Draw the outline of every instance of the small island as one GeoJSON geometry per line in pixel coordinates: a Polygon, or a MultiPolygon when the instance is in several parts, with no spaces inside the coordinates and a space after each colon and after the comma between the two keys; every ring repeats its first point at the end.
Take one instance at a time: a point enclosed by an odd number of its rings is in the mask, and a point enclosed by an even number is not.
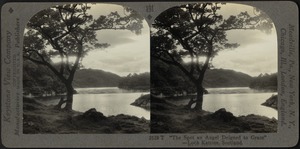
{"type": "MultiPolygon", "coordinates": [[[[249,87],[256,90],[261,91],[268,91],[277,92],[277,86],[278,88],[277,82],[278,74],[276,73],[269,74],[265,73],[267,74],[261,74],[256,77],[254,77],[250,83],[249,87]]],[[[263,103],[261,104],[264,106],[270,107],[277,110],[278,108],[278,95],[276,94],[271,94],[273,95],[269,98],[263,103]]]]}
{"type": "Polygon", "coordinates": [[[150,94],[146,94],[148,95],[143,95],[137,99],[132,103],[130,104],[136,106],[143,108],[147,110],[150,110],[150,94]]]}
{"type": "Polygon", "coordinates": [[[272,95],[271,97],[267,99],[263,104],[262,102],[262,105],[273,108],[277,110],[278,110],[278,95],[272,95]]]}

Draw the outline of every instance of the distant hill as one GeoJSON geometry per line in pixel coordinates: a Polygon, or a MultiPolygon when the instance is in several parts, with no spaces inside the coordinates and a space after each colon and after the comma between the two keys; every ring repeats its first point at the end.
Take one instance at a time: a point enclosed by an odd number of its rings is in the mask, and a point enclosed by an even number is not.
{"type": "Polygon", "coordinates": [[[119,83],[121,79],[121,77],[113,73],[104,71],[103,70],[89,69],[80,69],[82,70],[78,70],[75,74],[74,82],[73,83],[74,87],[83,87],[81,88],[88,87],[113,87],[118,86],[119,83]]]}
{"type": "MultiPolygon", "coordinates": [[[[150,76],[149,72],[146,73],[129,75],[126,77],[121,77],[113,73],[101,70],[89,69],[81,69],[76,72],[74,82],[74,87],[107,87],[118,86],[121,88],[131,88],[143,86],[149,86],[150,80],[150,76]]],[[[221,69],[211,69],[206,72],[203,84],[204,87],[248,87],[253,77],[241,72],[237,72],[233,70],[221,69]]],[[[183,79],[185,76],[179,73],[169,73],[168,71],[168,75],[164,75],[164,77],[152,78],[154,80],[159,83],[170,82],[166,84],[159,84],[165,86],[171,86],[175,87],[188,85],[190,87],[193,85],[188,82],[188,79],[183,79]],[[166,79],[174,78],[171,80],[166,80],[166,79]]]]}
{"type": "Polygon", "coordinates": [[[122,78],[119,83],[118,87],[121,88],[125,89],[142,90],[149,90],[150,88],[150,73],[148,72],[143,72],[145,73],[135,74],[137,73],[127,75],[127,76],[122,78]]]}
{"type": "Polygon", "coordinates": [[[248,87],[253,78],[249,75],[244,73],[226,69],[211,69],[206,71],[204,80],[203,85],[205,87],[248,87]]]}
{"type": "MultiPolygon", "coordinates": [[[[176,93],[173,91],[180,91],[184,90],[190,92],[195,92],[195,88],[193,84],[187,76],[180,71],[177,67],[163,63],[155,62],[157,61],[152,61],[151,70],[152,68],[151,77],[151,90],[153,94],[162,92],[165,94],[169,94],[176,93]]],[[[250,83],[253,79],[250,75],[232,70],[226,69],[210,69],[206,71],[203,83],[204,88],[221,87],[249,87],[250,83]]]]}
{"type": "MultiPolygon", "coordinates": [[[[181,71],[174,67],[170,66],[158,65],[152,66],[152,73],[133,74],[126,77],[121,77],[114,73],[108,72],[102,70],[90,69],[84,69],[78,70],[75,74],[73,85],[75,87],[114,87],[118,86],[121,88],[145,88],[149,89],[150,82],[152,89],[159,89],[159,90],[167,88],[167,90],[176,90],[189,89],[193,90],[193,85],[185,75],[181,71]],[[151,83],[150,81],[150,74],[151,75],[151,83]]],[[[23,83],[24,91],[29,93],[42,94],[43,92],[52,90],[58,93],[64,92],[64,85],[60,81],[51,71],[47,69],[42,66],[36,65],[29,62],[24,62],[24,66],[23,83]]],[[[253,84],[257,86],[256,80],[261,77],[258,77],[254,80],[252,77],[244,73],[238,72],[232,70],[222,69],[211,69],[206,72],[203,84],[204,87],[249,87],[251,80],[253,89],[253,84]]]]}
{"type": "Polygon", "coordinates": [[[267,74],[261,74],[258,76],[253,78],[253,79],[250,84],[250,88],[261,90],[266,90],[277,91],[277,80],[278,74],[276,73],[269,74],[265,73],[267,74]]]}

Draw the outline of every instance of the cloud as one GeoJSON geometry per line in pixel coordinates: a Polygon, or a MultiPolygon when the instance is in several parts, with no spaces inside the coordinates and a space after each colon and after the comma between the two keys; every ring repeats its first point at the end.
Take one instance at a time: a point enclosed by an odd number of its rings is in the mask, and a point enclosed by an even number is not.
{"type": "Polygon", "coordinates": [[[251,15],[253,15],[253,8],[255,7],[251,6],[242,4],[227,3],[224,5],[220,5],[221,9],[217,12],[222,15],[225,19],[229,17],[231,15],[237,15],[241,12],[245,12],[246,11],[251,15]]]}
{"type": "MultiPolygon", "coordinates": [[[[266,34],[260,31],[256,30],[231,30],[226,32],[227,36],[228,42],[233,43],[237,43],[241,45],[237,48],[232,50],[226,50],[219,52],[217,56],[213,59],[213,65],[217,68],[233,69],[234,70],[243,72],[253,76],[257,76],[261,73],[272,73],[277,72],[278,60],[277,49],[277,37],[275,28],[273,28],[271,34],[266,34]]],[[[218,14],[222,14],[225,19],[232,15],[240,14],[238,13],[247,11],[250,15],[254,15],[253,14],[254,7],[245,5],[227,3],[226,5],[221,6],[221,9],[218,14]]]]}
{"type": "MultiPolygon", "coordinates": [[[[90,51],[87,56],[83,60],[83,65],[87,68],[100,69],[112,72],[122,76],[126,76],[130,73],[135,73],[150,72],[150,37],[149,28],[146,27],[144,34],[139,35],[122,34],[120,38],[117,38],[113,40],[114,45],[102,50],[98,50],[90,51]],[[130,42],[120,40],[125,38],[131,39],[130,42]],[[125,35],[130,35],[126,37],[125,35]]],[[[114,31],[111,31],[111,35],[116,35],[112,33],[114,31]]]]}
{"type": "Polygon", "coordinates": [[[102,30],[97,32],[97,36],[98,42],[102,43],[106,43],[110,44],[111,47],[114,47],[118,45],[123,44],[133,43],[137,41],[140,36],[145,36],[149,35],[149,27],[146,21],[144,19],[143,23],[143,27],[142,30],[141,35],[138,35],[138,36],[134,33],[128,30],[102,30]]]}
{"type": "MultiPolygon", "coordinates": [[[[87,56],[83,59],[82,63],[85,68],[100,69],[112,72],[122,76],[126,76],[130,73],[139,73],[143,72],[150,71],[150,32],[149,27],[146,21],[144,19],[143,23],[142,34],[138,35],[130,31],[126,30],[105,30],[97,31],[97,38],[99,43],[107,43],[111,45],[105,49],[96,49],[89,52],[87,56]]],[[[123,7],[118,5],[104,4],[95,4],[97,5],[92,5],[92,9],[88,11],[96,18],[101,15],[106,15],[112,12],[118,11],[120,15],[123,15],[123,7]]]]}
{"type": "Polygon", "coordinates": [[[118,11],[121,14],[123,14],[123,7],[121,5],[113,4],[112,4],[99,3],[90,5],[91,7],[90,11],[89,9],[88,12],[90,14],[92,14],[94,19],[100,16],[101,15],[107,15],[111,13],[112,12],[118,11]]]}
{"type": "MultiPolygon", "coordinates": [[[[136,35],[129,31],[119,31],[111,30],[101,31],[96,34],[98,34],[99,42],[105,42],[111,44],[111,46],[103,50],[96,50],[89,52],[83,61],[83,65],[87,68],[100,69],[112,72],[122,76],[125,76],[130,73],[150,72],[150,41],[149,28],[146,21],[144,21],[144,27],[141,35],[136,35]]],[[[233,50],[225,50],[220,52],[213,60],[213,65],[217,68],[231,69],[243,72],[253,76],[257,76],[261,73],[270,73],[277,72],[277,38],[275,30],[273,30],[272,34],[268,35],[256,30],[238,30],[227,32],[229,42],[236,43],[240,43],[239,47],[233,50]]],[[[238,5],[231,5],[227,4],[222,13],[223,15],[236,14],[242,11],[252,11],[253,7],[238,5]]],[[[106,6],[102,7],[100,5],[93,9],[93,13],[107,13],[116,10],[122,10],[121,6],[115,7],[110,7],[106,6]]]]}
{"type": "MultiPolygon", "coordinates": [[[[261,31],[255,30],[231,30],[226,32],[227,34],[228,41],[234,43],[239,43],[241,47],[245,47],[252,44],[257,43],[265,43],[269,40],[266,39],[269,38],[273,35],[270,36],[267,35],[261,31]]],[[[241,12],[243,12],[247,11],[249,15],[253,16],[256,15],[254,11],[255,9],[255,7],[247,5],[240,4],[226,3],[226,5],[221,5],[221,9],[217,12],[222,15],[223,15],[224,19],[226,19],[231,15],[237,15],[241,12]]],[[[275,26],[272,30],[272,34],[275,35],[273,34],[277,35],[276,34],[275,26]]]]}
{"type": "MultiPolygon", "coordinates": [[[[255,42],[251,43],[248,39],[247,46],[241,46],[233,50],[225,50],[218,53],[218,56],[215,57],[213,61],[213,65],[217,68],[233,69],[234,70],[243,72],[253,76],[257,76],[261,73],[273,73],[278,71],[277,68],[278,59],[277,56],[277,39],[276,35],[272,34],[274,35],[266,35],[259,37],[265,39],[264,42],[255,42]]],[[[242,36],[246,34],[247,33],[241,32],[240,31],[240,36],[242,36]]]]}
{"type": "Polygon", "coordinates": [[[97,32],[97,36],[98,42],[103,43],[107,43],[114,47],[114,46],[122,44],[131,43],[129,42],[134,42],[134,39],[132,39],[131,34],[135,34],[128,31],[120,31],[108,30],[104,30],[106,31],[101,31],[97,32]]]}
{"type": "MultiPolygon", "coordinates": [[[[129,43],[134,42],[136,37],[135,33],[132,32],[128,30],[114,30],[111,29],[107,30],[103,30],[97,31],[97,38],[99,43],[106,43],[110,44],[111,47],[114,47],[121,44],[125,44],[129,43]]],[[[122,16],[124,16],[126,12],[124,12],[124,9],[122,5],[112,4],[99,3],[90,5],[91,7],[90,11],[89,9],[88,12],[89,14],[93,15],[94,20],[95,19],[102,15],[106,15],[105,16],[111,13],[112,12],[116,12],[116,11],[122,16]]],[[[148,22],[144,21],[143,22],[142,34],[148,34],[149,30],[148,22]]]]}
{"type": "Polygon", "coordinates": [[[230,30],[232,31],[227,31],[227,36],[228,42],[235,43],[241,44],[240,45],[240,47],[245,47],[252,44],[258,44],[267,42],[266,36],[267,37],[269,36],[260,31],[254,30],[230,30]]]}

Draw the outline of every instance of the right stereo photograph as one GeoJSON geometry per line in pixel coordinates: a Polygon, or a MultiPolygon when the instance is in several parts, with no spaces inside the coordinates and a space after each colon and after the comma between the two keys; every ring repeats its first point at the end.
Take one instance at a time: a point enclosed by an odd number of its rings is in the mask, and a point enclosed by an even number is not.
{"type": "Polygon", "coordinates": [[[278,70],[277,51],[277,36],[275,27],[272,21],[266,13],[254,7],[240,4],[224,3],[191,3],[173,7],[166,10],[156,17],[151,29],[151,133],[276,133],[278,125],[277,98],[277,74],[278,70]]]}

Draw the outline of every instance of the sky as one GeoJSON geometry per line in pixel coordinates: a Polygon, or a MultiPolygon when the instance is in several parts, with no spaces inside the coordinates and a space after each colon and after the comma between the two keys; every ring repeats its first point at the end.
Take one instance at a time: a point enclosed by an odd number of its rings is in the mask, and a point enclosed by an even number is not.
{"type": "MultiPolygon", "coordinates": [[[[97,32],[97,38],[100,43],[107,43],[111,45],[107,48],[103,49],[96,49],[89,52],[87,56],[84,57],[82,64],[85,68],[99,69],[117,74],[121,76],[126,76],[130,73],[137,73],[150,72],[150,34],[149,27],[146,21],[144,19],[142,33],[139,35],[126,30],[106,30],[97,32]]],[[[99,4],[97,5],[93,5],[89,13],[93,15],[95,19],[96,17],[102,15],[106,15],[113,11],[117,11],[121,14],[123,14],[123,8],[117,5],[103,4],[99,4]]]]}
{"type": "MultiPolygon", "coordinates": [[[[228,43],[238,43],[240,46],[234,49],[226,49],[219,52],[217,56],[213,59],[212,63],[215,69],[216,68],[231,69],[237,71],[245,73],[251,76],[257,76],[260,74],[277,72],[277,37],[276,32],[274,27],[269,35],[258,30],[231,30],[226,32],[228,41],[228,43]]],[[[228,3],[225,5],[221,5],[221,10],[218,11],[218,14],[222,14],[224,19],[228,18],[231,15],[237,15],[238,13],[247,11],[251,15],[253,15],[253,7],[245,5],[228,3]]],[[[186,62],[190,62],[189,57],[183,60],[186,62]]],[[[199,60],[205,61],[205,57],[199,60]]]]}
{"type": "MultiPolygon", "coordinates": [[[[274,26],[271,33],[272,34],[266,34],[260,31],[256,30],[237,30],[227,31],[228,42],[234,43],[238,43],[241,45],[235,49],[227,49],[218,53],[218,56],[215,57],[212,62],[215,68],[234,69],[232,70],[243,72],[248,74],[252,76],[257,76],[262,73],[272,73],[277,72],[277,37],[276,32],[274,26]]],[[[227,4],[222,7],[220,13],[226,18],[230,15],[228,14],[235,15],[239,13],[239,12],[246,11],[250,14],[253,14],[253,7],[251,6],[236,4],[227,4]]]]}
{"type": "MultiPolygon", "coordinates": [[[[96,49],[89,52],[87,56],[83,59],[82,64],[85,68],[100,69],[114,73],[124,77],[130,73],[135,73],[150,72],[150,34],[149,27],[146,21],[144,19],[142,33],[141,35],[136,35],[130,31],[106,30],[97,32],[97,37],[100,42],[110,43],[109,47],[105,49],[96,49]]],[[[260,31],[254,30],[236,30],[227,32],[227,37],[229,42],[241,44],[237,49],[227,49],[218,53],[218,55],[214,58],[212,63],[215,68],[231,69],[245,73],[253,76],[257,76],[261,73],[272,73],[277,72],[277,36],[274,27],[271,34],[266,34],[260,31]]],[[[235,15],[242,11],[247,11],[250,15],[253,11],[253,7],[245,5],[227,3],[226,5],[222,5],[219,14],[222,14],[225,19],[230,15],[235,15]]],[[[88,12],[96,18],[101,15],[106,15],[113,11],[117,11],[123,14],[123,8],[117,5],[105,4],[99,4],[95,5],[92,5],[92,9],[88,12]]]]}

